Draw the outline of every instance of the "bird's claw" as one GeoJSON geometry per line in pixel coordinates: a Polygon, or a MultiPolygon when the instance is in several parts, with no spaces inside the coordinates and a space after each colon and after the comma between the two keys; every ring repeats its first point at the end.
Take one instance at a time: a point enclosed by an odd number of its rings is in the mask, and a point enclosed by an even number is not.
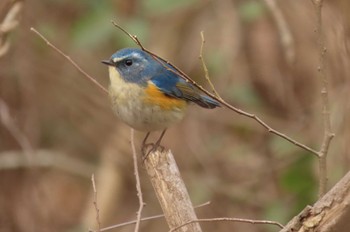
{"type": "Polygon", "coordinates": [[[161,152],[163,152],[165,148],[162,146],[156,143],[150,143],[148,144],[144,144],[141,149],[142,154],[142,158],[143,162],[144,162],[151,152],[154,152],[158,150],[161,152]]]}

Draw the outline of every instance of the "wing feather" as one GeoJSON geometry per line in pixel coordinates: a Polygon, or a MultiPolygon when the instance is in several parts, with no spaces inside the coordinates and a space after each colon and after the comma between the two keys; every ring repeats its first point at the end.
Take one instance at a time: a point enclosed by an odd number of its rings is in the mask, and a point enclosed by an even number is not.
{"type": "Polygon", "coordinates": [[[167,70],[167,71],[155,76],[151,78],[152,83],[156,85],[163,93],[171,97],[183,99],[187,101],[193,102],[204,108],[214,108],[220,106],[220,103],[208,96],[204,94],[197,88],[191,84],[187,82],[171,71],[167,70]]]}

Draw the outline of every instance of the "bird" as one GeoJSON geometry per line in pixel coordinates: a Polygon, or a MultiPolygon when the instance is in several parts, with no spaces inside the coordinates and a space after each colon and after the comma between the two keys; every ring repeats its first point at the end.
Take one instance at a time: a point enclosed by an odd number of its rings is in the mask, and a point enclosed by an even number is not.
{"type": "Polygon", "coordinates": [[[139,48],[124,48],[117,51],[107,60],[101,60],[102,63],[108,65],[109,77],[110,81],[109,86],[109,94],[112,105],[112,109],[119,119],[136,130],[146,132],[147,133],[142,143],[142,151],[148,145],[146,141],[151,132],[158,131],[163,131],[156,143],[152,144],[154,150],[158,148],[165,133],[168,128],[182,120],[186,113],[186,109],[190,103],[194,103],[204,108],[211,109],[221,106],[219,102],[203,92],[195,86],[182,78],[181,75],[176,68],[164,60],[149,53],[139,48]]]}

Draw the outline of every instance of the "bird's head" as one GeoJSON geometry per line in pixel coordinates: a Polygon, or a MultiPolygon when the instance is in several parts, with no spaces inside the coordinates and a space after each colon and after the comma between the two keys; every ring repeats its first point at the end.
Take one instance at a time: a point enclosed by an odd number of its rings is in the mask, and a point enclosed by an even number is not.
{"type": "Polygon", "coordinates": [[[122,78],[125,82],[134,83],[145,84],[149,78],[153,76],[161,66],[161,64],[155,60],[151,55],[145,52],[140,49],[134,48],[127,48],[119,50],[113,54],[109,60],[104,60],[101,62],[109,66],[110,78],[122,78]]]}

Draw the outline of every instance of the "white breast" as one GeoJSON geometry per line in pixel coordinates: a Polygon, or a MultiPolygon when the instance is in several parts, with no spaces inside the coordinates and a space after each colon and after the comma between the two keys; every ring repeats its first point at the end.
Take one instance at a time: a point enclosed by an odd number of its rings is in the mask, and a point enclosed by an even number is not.
{"type": "Polygon", "coordinates": [[[174,108],[170,110],[165,110],[156,105],[145,104],[144,99],[145,98],[143,88],[133,83],[128,83],[121,79],[119,74],[114,67],[110,67],[110,83],[109,92],[112,103],[112,107],[117,116],[124,122],[136,130],[147,131],[151,131],[162,130],[181,120],[184,116],[186,110],[182,109],[174,108]]]}

